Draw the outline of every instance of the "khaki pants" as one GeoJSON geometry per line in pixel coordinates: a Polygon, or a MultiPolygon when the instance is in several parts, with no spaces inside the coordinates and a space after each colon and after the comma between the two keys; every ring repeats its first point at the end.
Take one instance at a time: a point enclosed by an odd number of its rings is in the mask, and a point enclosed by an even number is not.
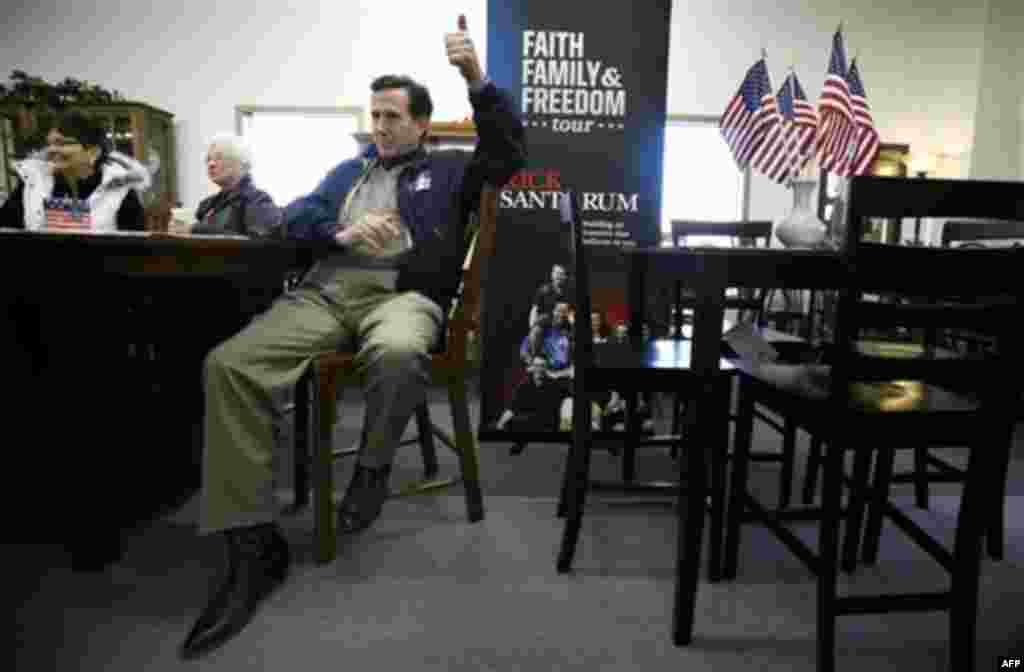
{"type": "Polygon", "coordinates": [[[281,397],[294,387],[315,355],[358,347],[356,362],[366,381],[365,443],[358,461],[365,466],[376,467],[391,463],[410,416],[425,397],[425,389],[429,381],[429,351],[437,341],[443,321],[442,310],[433,302],[416,292],[396,293],[383,287],[348,285],[327,294],[307,285],[285,295],[238,333],[208,353],[204,367],[205,403],[203,477],[200,499],[199,530],[203,534],[274,521],[277,511],[272,488],[276,454],[273,428],[281,397]]]}

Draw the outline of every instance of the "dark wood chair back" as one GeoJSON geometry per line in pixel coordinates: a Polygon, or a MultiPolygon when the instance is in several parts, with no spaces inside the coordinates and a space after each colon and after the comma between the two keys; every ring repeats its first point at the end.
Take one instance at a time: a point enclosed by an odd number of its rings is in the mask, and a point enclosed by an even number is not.
{"type": "Polygon", "coordinates": [[[984,241],[1001,240],[1017,240],[1024,241],[1024,221],[979,220],[971,221],[964,221],[947,221],[943,226],[941,242],[942,247],[952,247],[958,243],[962,245],[987,246],[984,241]]]}
{"type": "MultiPolygon", "coordinates": [[[[772,231],[772,221],[712,221],[672,220],[672,243],[678,247],[686,246],[689,237],[696,236],[726,239],[732,247],[769,247],[772,231]]],[[[743,320],[746,311],[752,311],[754,320],[760,322],[769,293],[767,287],[754,290],[745,290],[735,291],[726,297],[726,308],[739,311],[738,319],[743,320]]],[[[681,284],[677,283],[670,313],[670,335],[677,339],[683,339],[684,311],[694,307],[693,298],[681,284]]]]}
{"type": "Polygon", "coordinates": [[[672,241],[675,246],[685,246],[688,237],[693,236],[728,238],[734,246],[740,246],[769,247],[773,227],[771,221],[727,221],[723,222],[684,220],[673,220],[671,224],[672,230],[672,241]]]}
{"type": "Polygon", "coordinates": [[[870,217],[969,217],[973,215],[1003,221],[1024,220],[1024,203],[1019,184],[960,180],[909,180],[897,178],[862,176],[851,180],[845,252],[851,274],[847,285],[840,291],[836,322],[837,361],[832,374],[832,394],[842,396],[848,389],[847,382],[861,381],[921,380],[946,384],[991,398],[1006,398],[999,393],[1019,388],[1019,366],[1018,347],[998,347],[992,355],[978,358],[941,356],[927,349],[922,357],[872,356],[857,349],[856,342],[867,329],[896,327],[922,330],[965,329],[986,333],[1000,342],[1008,342],[1017,313],[1022,287],[1018,273],[1024,260],[1024,248],[982,249],[959,249],[882,245],[861,240],[870,217]],[[896,297],[896,301],[871,300],[874,295],[896,297]]]}
{"type": "MultiPolygon", "coordinates": [[[[1019,246],[1024,240],[1024,221],[980,220],[952,220],[943,224],[941,247],[984,248],[992,246],[993,241],[999,241],[1004,245],[1012,240],[1014,246],[1019,246]]],[[[931,341],[940,341],[957,350],[974,352],[990,350],[994,347],[992,339],[984,335],[968,330],[947,330],[939,334],[932,331],[927,335],[931,341]]]]}

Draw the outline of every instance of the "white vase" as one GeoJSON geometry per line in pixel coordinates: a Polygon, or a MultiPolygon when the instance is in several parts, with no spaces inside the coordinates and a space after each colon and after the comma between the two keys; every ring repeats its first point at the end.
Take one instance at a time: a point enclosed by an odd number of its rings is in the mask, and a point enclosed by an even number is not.
{"type": "Polygon", "coordinates": [[[801,247],[815,247],[820,246],[826,236],[826,228],[824,224],[817,216],[811,204],[811,197],[817,184],[815,179],[799,179],[792,182],[794,198],[793,210],[775,223],[775,235],[781,243],[788,248],[801,247]]]}

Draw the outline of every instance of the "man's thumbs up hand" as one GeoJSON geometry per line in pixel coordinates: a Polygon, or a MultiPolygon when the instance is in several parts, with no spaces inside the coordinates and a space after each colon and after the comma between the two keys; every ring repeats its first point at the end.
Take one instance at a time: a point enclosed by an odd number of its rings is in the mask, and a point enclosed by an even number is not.
{"type": "Polygon", "coordinates": [[[477,83],[483,79],[483,74],[475,48],[471,39],[468,34],[465,15],[459,15],[457,26],[458,32],[445,34],[445,43],[448,59],[451,64],[458,68],[468,84],[472,85],[477,83]]]}

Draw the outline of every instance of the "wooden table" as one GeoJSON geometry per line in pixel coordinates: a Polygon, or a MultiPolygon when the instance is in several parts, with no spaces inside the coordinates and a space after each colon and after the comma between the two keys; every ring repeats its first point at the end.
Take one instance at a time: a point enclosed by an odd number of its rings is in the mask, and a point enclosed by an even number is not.
{"type": "Polygon", "coordinates": [[[16,534],[37,541],[64,541],[76,566],[97,568],[115,559],[122,531],[145,521],[180,494],[182,474],[198,468],[189,438],[195,408],[201,408],[200,374],[203,353],[186,345],[204,342],[222,315],[237,309],[242,294],[261,287],[282,287],[285,274],[310,262],[313,250],[295,242],[225,237],[134,233],[92,234],[0,229],[0,265],[7,308],[0,324],[9,363],[29,359],[22,349],[26,337],[7,338],[24,332],[42,339],[58,363],[45,375],[28,367],[5,380],[8,432],[22,436],[15,449],[15,489],[7,494],[22,506],[16,534]],[[176,387],[199,399],[151,395],[153,368],[140,371],[140,360],[126,355],[140,328],[163,340],[170,364],[159,369],[164,373],[174,370],[190,384],[176,387]],[[11,306],[31,322],[45,312],[62,328],[28,331],[11,306]],[[227,289],[229,305],[212,305],[202,292],[206,281],[227,289]]]}
{"type": "MultiPolygon", "coordinates": [[[[670,286],[680,281],[696,293],[693,321],[692,367],[702,391],[693,401],[695,405],[692,448],[686,451],[687,461],[680,460],[680,479],[687,482],[687,501],[677,506],[678,518],[676,594],[696,595],[707,491],[707,451],[728,451],[722,439],[729,434],[718,424],[725,421],[727,414],[710,406],[716,399],[714,383],[719,367],[726,289],[732,287],[802,289],[832,289],[843,286],[848,270],[845,257],[837,252],[803,250],[700,248],[628,248],[624,250],[627,259],[630,312],[630,343],[641,343],[647,296],[651,281],[670,286]],[[685,550],[694,547],[699,550],[688,555],[685,550]]],[[[684,635],[692,629],[693,608],[681,608],[673,616],[673,639],[678,646],[688,643],[684,635]]]]}
{"type": "Polygon", "coordinates": [[[48,268],[56,266],[66,278],[73,270],[122,277],[207,277],[264,278],[269,274],[276,275],[302,264],[309,258],[310,248],[291,241],[259,240],[236,236],[175,236],[151,232],[80,233],[33,231],[0,228],[0,258],[3,262],[2,273],[9,280],[13,272],[24,271],[38,276],[40,262],[45,261],[48,268]]]}

